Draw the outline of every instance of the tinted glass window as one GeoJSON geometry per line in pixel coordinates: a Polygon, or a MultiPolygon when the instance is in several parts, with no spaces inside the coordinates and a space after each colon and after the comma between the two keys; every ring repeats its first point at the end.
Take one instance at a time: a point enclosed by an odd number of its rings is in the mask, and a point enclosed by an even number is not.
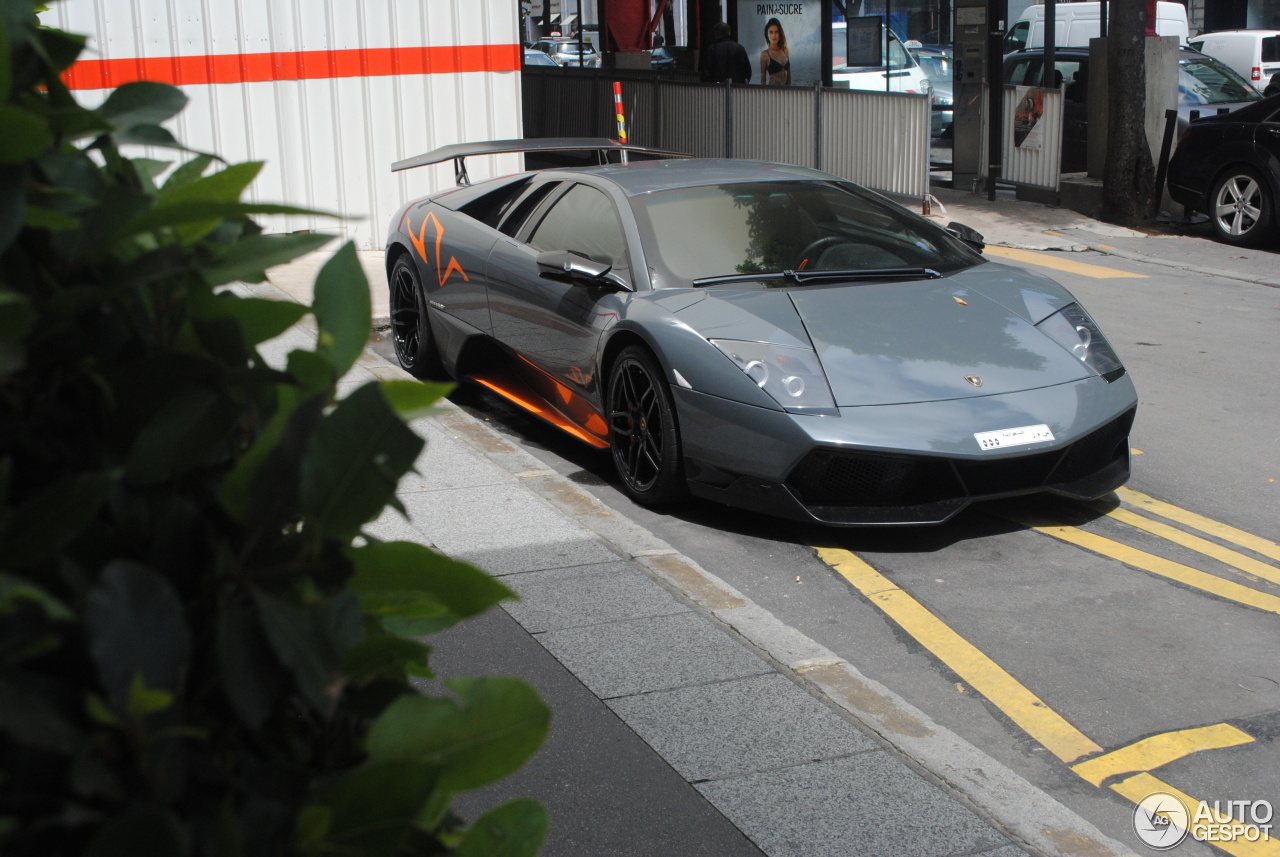
{"type": "Polygon", "coordinates": [[[518,197],[508,206],[509,211],[503,212],[500,218],[499,230],[509,236],[515,236],[535,208],[548,194],[552,189],[559,187],[561,183],[552,181],[545,182],[530,189],[522,197],[518,197]]]}
{"type": "Polygon", "coordinates": [[[1263,62],[1280,62],[1280,37],[1271,36],[1273,37],[1266,37],[1261,40],[1261,57],[1263,62]]]}
{"type": "Polygon", "coordinates": [[[688,286],[692,281],[709,277],[769,273],[785,270],[877,270],[906,267],[928,267],[946,273],[979,263],[982,258],[940,228],[900,208],[875,199],[851,185],[811,181],[743,183],[677,189],[641,195],[631,202],[647,244],[659,251],[646,257],[656,270],[660,286],[688,286]]]}
{"type": "Polygon", "coordinates": [[[1029,22],[1024,21],[1014,25],[1006,36],[1004,49],[1005,53],[1010,53],[1014,51],[1023,49],[1026,45],[1030,26],[1029,22]]]}
{"type": "Polygon", "coordinates": [[[1040,85],[1042,60],[1023,59],[1012,63],[1007,66],[1005,83],[1019,85],[1040,85]]]}
{"type": "Polygon", "coordinates": [[[1258,100],[1262,96],[1233,71],[1220,62],[1207,56],[1182,60],[1179,65],[1179,99],[1181,104],[1194,106],[1198,105],[1258,100]]]}
{"type": "Polygon", "coordinates": [[[587,185],[577,184],[554,204],[530,236],[529,243],[539,250],[567,250],[595,261],[615,266],[625,266],[627,254],[625,238],[621,223],[613,205],[605,194],[587,185]]]}

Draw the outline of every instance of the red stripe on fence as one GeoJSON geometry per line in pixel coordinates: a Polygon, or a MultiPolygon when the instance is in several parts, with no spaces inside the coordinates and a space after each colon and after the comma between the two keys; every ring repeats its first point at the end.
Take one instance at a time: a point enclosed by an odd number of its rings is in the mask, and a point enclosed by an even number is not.
{"type": "Polygon", "coordinates": [[[129,82],[143,80],[186,85],[449,73],[519,71],[523,62],[520,45],[499,44],[439,47],[356,49],[150,58],[84,59],[77,62],[62,76],[69,89],[93,89],[114,88],[129,82]]]}

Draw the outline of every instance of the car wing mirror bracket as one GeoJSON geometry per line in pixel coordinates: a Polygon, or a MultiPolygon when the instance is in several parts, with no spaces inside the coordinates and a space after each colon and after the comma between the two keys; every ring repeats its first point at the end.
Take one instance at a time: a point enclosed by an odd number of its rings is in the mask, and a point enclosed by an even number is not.
{"type": "Polygon", "coordinates": [[[979,252],[983,252],[986,246],[984,236],[971,227],[961,223],[953,221],[946,226],[946,231],[966,244],[979,252]]]}

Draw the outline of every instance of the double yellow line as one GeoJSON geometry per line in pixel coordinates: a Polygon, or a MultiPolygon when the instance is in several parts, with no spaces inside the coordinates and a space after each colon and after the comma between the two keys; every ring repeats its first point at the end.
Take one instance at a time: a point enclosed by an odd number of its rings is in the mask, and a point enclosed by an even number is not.
{"type": "MultiPolygon", "coordinates": [[[[852,552],[839,548],[817,547],[818,556],[957,675],[1007,715],[1020,728],[1095,787],[1107,786],[1135,804],[1153,792],[1162,791],[1177,795],[1190,807],[1200,803],[1149,773],[1192,753],[1252,743],[1254,737],[1226,723],[1156,735],[1108,752],[1047,705],[1044,701],[911,596],[852,552]]],[[[1159,575],[1259,609],[1280,613],[1280,598],[1072,528],[1028,524],[1040,532],[1079,545],[1159,575]]],[[[1123,508],[1106,511],[1110,516],[1214,557],[1252,578],[1280,584],[1280,569],[1123,508]]],[[[1213,521],[1124,488],[1118,493],[1123,502],[1263,555],[1280,561],[1280,545],[1213,521]]],[[[1280,838],[1215,842],[1215,846],[1237,857],[1280,857],[1280,838]]]]}

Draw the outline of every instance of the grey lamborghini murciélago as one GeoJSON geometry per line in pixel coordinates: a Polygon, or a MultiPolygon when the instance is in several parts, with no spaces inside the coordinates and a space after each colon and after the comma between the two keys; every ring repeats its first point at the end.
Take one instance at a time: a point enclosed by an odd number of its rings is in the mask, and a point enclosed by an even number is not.
{"type": "Polygon", "coordinates": [[[980,235],[960,226],[945,230],[870,191],[813,169],[749,161],[684,158],[597,139],[554,139],[462,144],[396,163],[395,170],[454,160],[460,186],[404,205],[391,223],[386,252],[395,350],[403,367],[422,378],[442,374],[479,383],[594,447],[610,449],[626,494],[653,506],[693,495],[771,514],[835,525],[918,524],[944,522],[972,501],[1041,491],[1092,499],[1125,483],[1131,466],[1128,436],[1136,408],[1136,388],[1097,325],[1067,290],[1046,277],[984,259],[980,235]],[[470,185],[466,156],[519,151],[553,162],[569,151],[590,152],[597,165],[537,169],[470,185]]]}

